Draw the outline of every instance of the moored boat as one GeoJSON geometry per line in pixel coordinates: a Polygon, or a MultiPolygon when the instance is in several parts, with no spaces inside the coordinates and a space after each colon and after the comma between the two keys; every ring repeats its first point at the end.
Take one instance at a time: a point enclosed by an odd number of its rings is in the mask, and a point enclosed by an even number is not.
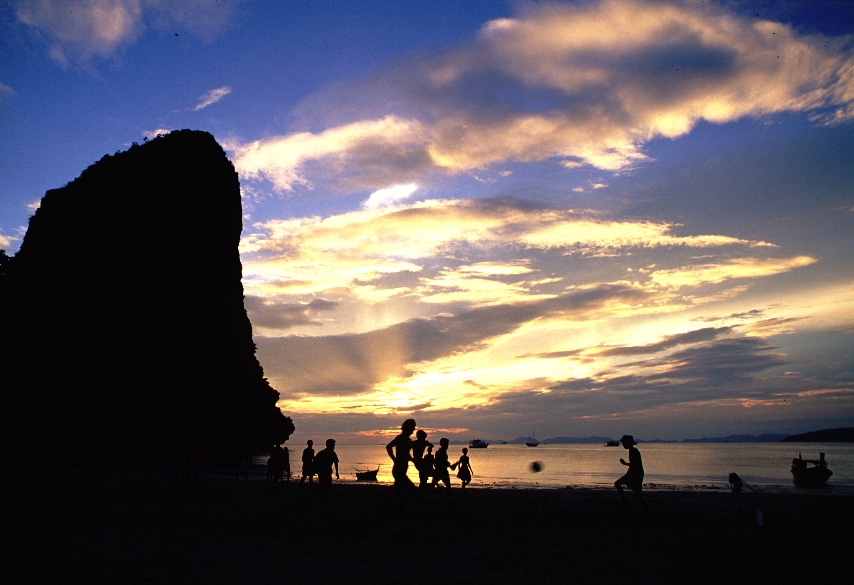
{"type": "Polygon", "coordinates": [[[605,446],[608,447],[615,447],[620,446],[620,445],[619,441],[612,439],[611,439],[606,442],[605,446]]]}
{"type": "Polygon", "coordinates": [[[377,476],[379,469],[378,465],[377,469],[371,470],[360,470],[356,469],[356,477],[357,481],[377,481],[377,476]]]}
{"type": "Polygon", "coordinates": [[[827,463],[825,459],[825,453],[820,453],[820,460],[808,460],[802,459],[800,452],[798,458],[792,460],[791,470],[795,484],[802,487],[819,487],[825,484],[832,475],[832,471],[827,467],[827,463]]]}
{"type": "Polygon", "coordinates": [[[535,434],[534,433],[533,438],[530,434],[527,441],[525,444],[529,447],[537,447],[539,443],[539,441],[535,438],[535,434]]]}
{"type": "Polygon", "coordinates": [[[474,439],[470,441],[469,447],[472,448],[484,448],[488,447],[488,443],[487,442],[480,439],[474,439]]]}

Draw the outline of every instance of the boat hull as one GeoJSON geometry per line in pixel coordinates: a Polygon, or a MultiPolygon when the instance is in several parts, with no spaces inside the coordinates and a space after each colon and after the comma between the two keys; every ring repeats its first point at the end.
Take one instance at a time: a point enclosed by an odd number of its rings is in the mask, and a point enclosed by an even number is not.
{"type": "Polygon", "coordinates": [[[832,475],[832,471],[828,467],[823,453],[820,453],[820,460],[804,460],[799,453],[798,458],[792,460],[791,471],[795,485],[801,487],[822,487],[832,475]]]}
{"type": "Polygon", "coordinates": [[[832,471],[825,467],[812,467],[799,470],[793,468],[792,472],[793,476],[793,480],[796,485],[802,487],[820,487],[824,485],[832,475],[832,471]]]}

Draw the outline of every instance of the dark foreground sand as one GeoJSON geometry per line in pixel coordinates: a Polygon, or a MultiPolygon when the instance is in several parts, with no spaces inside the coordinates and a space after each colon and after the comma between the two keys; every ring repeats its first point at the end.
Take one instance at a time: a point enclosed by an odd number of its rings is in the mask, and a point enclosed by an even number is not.
{"type": "Polygon", "coordinates": [[[829,491],[743,495],[741,512],[733,506],[729,493],[648,492],[648,517],[634,504],[623,508],[611,490],[564,489],[544,490],[454,489],[450,501],[440,491],[430,493],[423,505],[381,508],[392,487],[351,483],[335,485],[325,506],[316,491],[299,491],[294,483],[272,486],[262,481],[238,482],[230,478],[202,477],[197,488],[177,486],[164,474],[98,471],[91,481],[72,471],[39,471],[16,478],[4,472],[2,496],[2,583],[252,583],[494,584],[511,583],[808,583],[821,576],[845,578],[851,574],[854,498],[829,491]],[[763,525],[756,524],[756,505],[762,509],[763,525]]]}

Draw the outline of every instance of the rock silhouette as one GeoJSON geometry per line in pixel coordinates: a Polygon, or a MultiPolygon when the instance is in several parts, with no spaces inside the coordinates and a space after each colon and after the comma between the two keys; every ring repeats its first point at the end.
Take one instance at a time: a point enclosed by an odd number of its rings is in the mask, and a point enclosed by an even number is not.
{"type": "Polygon", "coordinates": [[[181,130],[101,159],[64,187],[46,192],[17,254],[6,262],[0,285],[0,437],[5,458],[69,459],[162,462],[192,456],[217,464],[285,441],[295,428],[275,405],[279,394],[270,387],[255,356],[251,325],[243,306],[242,268],[238,252],[242,215],[238,175],[213,136],[204,132],[181,130]]]}

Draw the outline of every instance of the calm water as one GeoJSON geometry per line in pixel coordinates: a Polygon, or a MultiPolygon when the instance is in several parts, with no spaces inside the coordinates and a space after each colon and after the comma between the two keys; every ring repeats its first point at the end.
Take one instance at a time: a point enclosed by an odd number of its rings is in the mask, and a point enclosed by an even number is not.
{"type": "MultiPolygon", "coordinates": [[[[727,475],[734,471],[752,486],[765,489],[793,489],[790,471],[791,460],[800,452],[805,459],[817,459],[819,452],[824,452],[833,475],[827,484],[838,491],[854,493],[854,444],[838,443],[711,443],[697,444],[677,443],[659,444],[639,444],[645,468],[645,489],[727,489],[727,475]]],[[[599,445],[540,445],[534,448],[524,446],[491,444],[487,449],[470,449],[469,454],[474,474],[472,486],[544,488],[570,487],[611,488],[614,480],[622,475],[626,468],[618,462],[621,457],[626,458],[628,452],[621,447],[606,447],[599,445]],[[542,471],[535,473],[530,469],[533,461],[541,462],[542,471]]],[[[340,459],[341,481],[355,481],[355,471],[379,467],[378,482],[391,483],[391,466],[383,445],[339,445],[335,447],[340,459]]],[[[292,473],[299,477],[302,445],[289,445],[292,473]]],[[[460,456],[463,445],[451,445],[449,452],[452,463],[460,456]]],[[[410,465],[409,477],[417,482],[417,474],[410,465]]],[[[459,484],[452,471],[452,483],[459,484]]]]}

